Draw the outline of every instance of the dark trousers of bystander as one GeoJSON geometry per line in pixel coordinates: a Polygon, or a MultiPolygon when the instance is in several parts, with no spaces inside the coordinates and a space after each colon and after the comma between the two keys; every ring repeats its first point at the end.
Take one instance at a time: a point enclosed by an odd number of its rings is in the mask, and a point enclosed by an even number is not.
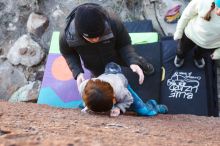
{"type": "MultiPolygon", "coordinates": [[[[194,52],[194,59],[198,60],[202,58],[204,53],[208,50],[206,49],[205,49],[197,45],[184,34],[183,33],[183,37],[179,40],[176,53],[179,58],[185,58],[186,54],[191,50],[194,48],[195,49],[194,52]]],[[[213,49],[212,49],[213,51],[215,50],[213,49]]]]}

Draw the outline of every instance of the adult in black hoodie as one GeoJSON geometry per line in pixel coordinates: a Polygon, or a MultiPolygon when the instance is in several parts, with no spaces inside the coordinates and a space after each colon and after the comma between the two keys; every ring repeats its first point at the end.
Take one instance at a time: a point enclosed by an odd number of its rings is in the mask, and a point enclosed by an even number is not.
{"type": "Polygon", "coordinates": [[[124,66],[128,66],[135,72],[139,75],[139,83],[142,84],[144,80],[143,68],[146,74],[150,74],[154,72],[154,69],[152,65],[146,62],[143,58],[136,54],[131,44],[131,40],[129,35],[126,29],[121,21],[114,13],[108,12],[102,7],[100,5],[91,3],[86,3],[75,8],[70,14],[67,18],[67,24],[65,30],[61,33],[60,38],[60,51],[65,59],[77,82],[78,87],[84,79],[83,70],[80,59],[81,58],[85,67],[95,76],[97,76],[103,73],[106,65],[110,62],[114,62],[120,65],[124,66]]]}

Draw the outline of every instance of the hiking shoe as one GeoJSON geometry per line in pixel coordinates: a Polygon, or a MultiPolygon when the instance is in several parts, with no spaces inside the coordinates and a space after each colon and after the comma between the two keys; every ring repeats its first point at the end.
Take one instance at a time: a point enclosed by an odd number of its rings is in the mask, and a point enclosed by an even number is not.
{"type": "Polygon", "coordinates": [[[140,67],[141,67],[145,75],[152,75],[155,71],[153,65],[146,61],[143,57],[139,56],[138,59],[140,63],[140,67]]]}
{"type": "Polygon", "coordinates": [[[183,66],[184,62],[184,59],[183,58],[179,58],[176,54],[174,61],[174,65],[179,68],[179,67],[183,66]]]}
{"type": "Polygon", "coordinates": [[[205,64],[204,58],[200,58],[202,59],[194,59],[194,63],[196,67],[201,69],[204,68],[205,64]]]}

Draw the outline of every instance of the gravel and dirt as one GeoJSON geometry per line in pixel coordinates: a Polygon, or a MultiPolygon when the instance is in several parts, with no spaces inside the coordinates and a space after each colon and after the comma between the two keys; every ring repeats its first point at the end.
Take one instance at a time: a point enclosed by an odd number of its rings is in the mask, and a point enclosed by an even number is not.
{"type": "Polygon", "coordinates": [[[220,118],[189,115],[160,115],[153,117],[138,117],[133,114],[122,115],[116,118],[111,118],[107,115],[103,114],[87,114],[83,113],[78,109],[63,109],[50,107],[46,105],[40,105],[33,103],[11,103],[0,101],[0,146],[37,146],[41,145],[46,146],[115,146],[123,145],[126,146],[148,146],[157,145],[166,146],[177,145],[179,146],[184,145],[193,145],[200,146],[204,145],[209,146],[215,146],[220,145],[220,118]]]}

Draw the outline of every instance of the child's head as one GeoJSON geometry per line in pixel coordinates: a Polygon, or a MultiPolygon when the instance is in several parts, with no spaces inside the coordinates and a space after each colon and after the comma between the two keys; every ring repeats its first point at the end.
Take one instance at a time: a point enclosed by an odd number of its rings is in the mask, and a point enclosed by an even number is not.
{"type": "Polygon", "coordinates": [[[108,83],[100,80],[98,79],[94,80],[89,80],[85,87],[84,91],[83,96],[82,96],[86,106],[91,110],[95,112],[103,112],[110,111],[112,108],[115,101],[115,98],[112,86],[108,83]]]}

